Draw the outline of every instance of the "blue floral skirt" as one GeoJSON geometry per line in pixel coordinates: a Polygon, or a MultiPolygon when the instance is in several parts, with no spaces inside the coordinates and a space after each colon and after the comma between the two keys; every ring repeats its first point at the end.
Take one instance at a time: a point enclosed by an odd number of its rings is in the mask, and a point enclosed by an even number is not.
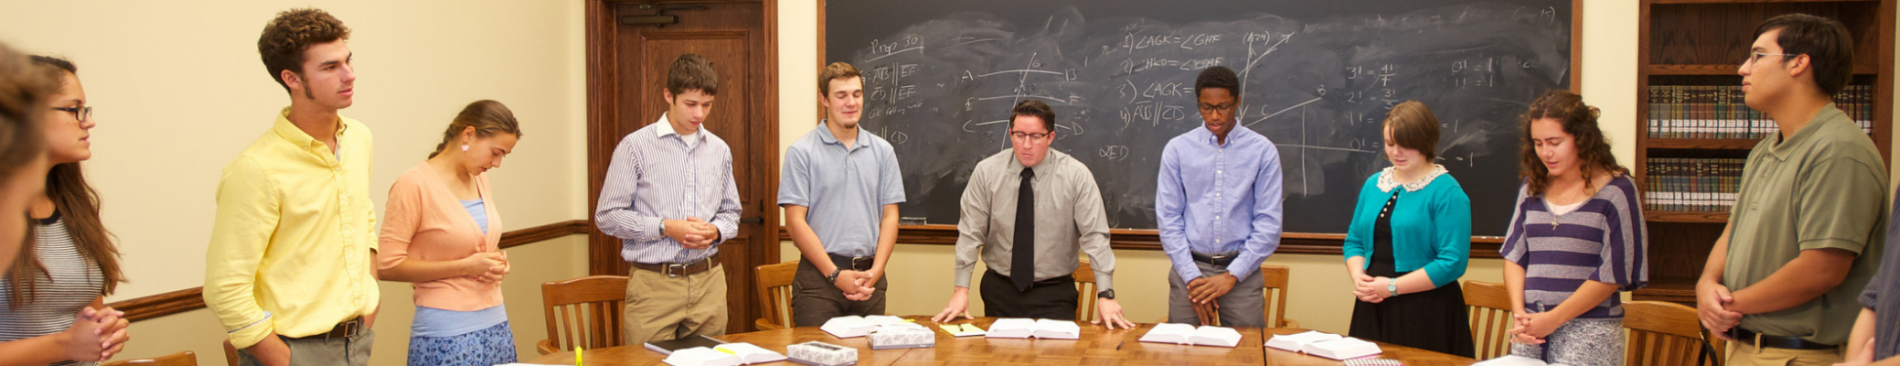
{"type": "Polygon", "coordinates": [[[429,365],[484,366],[517,362],[516,346],[508,322],[503,322],[494,326],[473,332],[449,337],[412,337],[409,344],[408,365],[415,366],[429,365]]]}

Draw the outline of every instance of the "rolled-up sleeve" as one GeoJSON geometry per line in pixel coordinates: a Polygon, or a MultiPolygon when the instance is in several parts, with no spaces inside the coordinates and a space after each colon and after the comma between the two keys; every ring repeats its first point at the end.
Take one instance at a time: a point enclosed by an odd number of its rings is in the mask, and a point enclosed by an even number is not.
{"type": "Polygon", "coordinates": [[[203,295],[206,306],[218,317],[234,348],[248,348],[276,332],[268,313],[260,306],[255,291],[257,274],[279,220],[279,196],[261,167],[251,159],[239,158],[224,170],[216,196],[216,210],[210,242],[207,250],[203,295]]]}

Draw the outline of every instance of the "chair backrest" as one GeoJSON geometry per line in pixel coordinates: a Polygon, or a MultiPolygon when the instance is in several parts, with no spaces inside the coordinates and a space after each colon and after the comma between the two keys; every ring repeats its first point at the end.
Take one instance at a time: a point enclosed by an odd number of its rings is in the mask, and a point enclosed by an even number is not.
{"type": "Polygon", "coordinates": [[[1507,333],[1512,324],[1510,298],[1507,290],[1503,284],[1477,281],[1465,281],[1462,291],[1469,313],[1469,318],[1477,359],[1491,359],[1509,353],[1509,347],[1507,333]]]}
{"type": "Polygon", "coordinates": [[[1093,321],[1098,314],[1096,310],[1097,294],[1100,290],[1096,290],[1096,277],[1089,261],[1081,261],[1079,266],[1072,275],[1076,283],[1078,295],[1076,318],[1081,321],[1093,321]]]}
{"type": "Polygon", "coordinates": [[[1270,328],[1280,328],[1289,327],[1289,323],[1285,316],[1290,282],[1290,270],[1287,266],[1262,264],[1258,273],[1263,277],[1263,296],[1272,299],[1263,310],[1263,319],[1267,319],[1270,328]]]}
{"type": "Polygon", "coordinates": [[[583,277],[569,280],[543,283],[542,289],[549,343],[557,350],[571,349],[576,346],[592,349],[618,346],[622,344],[622,320],[628,280],[626,276],[599,275],[583,277]]]}
{"type": "Polygon", "coordinates": [[[240,361],[237,349],[234,346],[228,339],[223,341],[223,349],[228,366],[240,366],[240,361]]]}
{"type": "Polygon", "coordinates": [[[792,328],[790,303],[793,293],[792,285],[799,261],[789,261],[780,263],[760,265],[755,268],[755,281],[762,306],[761,317],[754,322],[759,331],[792,328]]]}
{"type": "Polygon", "coordinates": [[[1626,365],[1692,365],[1703,364],[1704,351],[1702,333],[1696,309],[1680,304],[1655,301],[1632,301],[1621,304],[1624,311],[1623,326],[1629,330],[1626,365]]]}
{"type": "Polygon", "coordinates": [[[119,361],[102,364],[104,366],[152,365],[155,366],[197,366],[195,353],[191,351],[183,351],[185,352],[176,353],[155,358],[119,361]]]}

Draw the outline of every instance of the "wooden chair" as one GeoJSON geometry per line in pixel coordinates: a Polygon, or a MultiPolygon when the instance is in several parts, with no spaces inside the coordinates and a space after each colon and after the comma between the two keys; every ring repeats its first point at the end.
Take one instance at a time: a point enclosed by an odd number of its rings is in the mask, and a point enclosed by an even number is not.
{"type": "Polygon", "coordinates": [[[762,306],[762,316],[754,321],[758,330],[772,330],[792,328],[790,303],[793,296],[793,281],[799,261],[789,261],[783,263],[760,265],[755,268],[755,279],[762,306]]]}
{"type": "Polygon", "coordinates": [[[537,344],[538,351],[544,355],[579,346],[591,349],[618,346],[622,344],[622,322],[628,277],[624,276],[599,275],[554,282],[547,282],[542,285],[548,337],[537,344]]]}
{"type": "Polygon", "coordinates": [[[1268,328],[1300,328],[1299,322],[1285,317],[1285,313],[1290,283],[1290,271],[1288,267],[1279,265],[1269,265],[1263,263],[1260,267],[1259,274],[1264,277],[1264,291],[1263,296],[1271,300],[1263,310],[1263,318],[1268,320],[1268,328]]]}
{"type": "Polygon", "coordinates": [[[240,366],[240,359],[238,353],[238,351],[230,341],[227,339],[223,341],[223,349],[228,366],[240,366]]]}
{"type": "Polygon", "coordinates": [[[1626,364],[1633,365],[1715,365],[1714,352],[1705,352],[1703,337],[1696,309],[1680,304],[1655,301],[1631,301],[1621,304],[1624,311],[1623,325],[1629,332],[1626,364]]]}
{"type": "Polygon", "coordinates": [[[197,366],[197,361],[194,352],[188,351],[162,356],[155,358],[118,361],[102,364],[102,366],[119,366],[142,365],[165,366],[197,366]]]}
{"type": "Polygon", "coordinates": [[[1096,307],[1097,298],[1096,279],[1090,262],[1083,260],[1072,275],[1075,281],[1078,294],[1076,317],[1079,321],[1094,321],[1098,315],[1096,307]]]}
{"type": "Polygon", "coordinates": [[[1510,312],[1512,308],[1508,292],[1503,284],[1477,281],[1465,281],[1462,291],[1469,313],[1469,318],[1474,345],[1476,358],[1481,360],[1495,358],[1510,353],[1507,333],[1513,322],[1510,312]]]}

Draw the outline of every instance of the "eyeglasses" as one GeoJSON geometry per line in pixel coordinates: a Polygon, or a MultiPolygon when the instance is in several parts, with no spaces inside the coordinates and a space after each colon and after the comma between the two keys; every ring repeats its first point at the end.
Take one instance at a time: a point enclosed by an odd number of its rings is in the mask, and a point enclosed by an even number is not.
{"type": "Polygon", "coordinates": [[[1051,133],[1027,133],[1015,131],[1010,131],[1009,135],[1013,140],[1022,141],[1040,141],[1047,137],[1054,135],[1051,133]]]}
{"type": "Polygon", "coordinates": [[[1223,112],[1230,112],[1237,106],[1231,102],[1218,105],[1206,104],[1199,104],[1199,111],[1204,114],[1209,114],[1223,112]]]}
{"type": "Polygon", "coordinates": [[[1800,54],[1771,53],[1757,52],[1750,52],[1748,56],[1746,56],[1743,65],[1750,65],[1759,61],[1759,59],[1765,56],[1777,56],[1790,57],[1800,55],[1800,54]]]}
{"type": "Polygon", "coordinates": [[[54,110],[62,111],[74,114],[78,121],[88,121],[93,111],[93,106],[81,106],[79,107],[55,107],[54,110]]]}

